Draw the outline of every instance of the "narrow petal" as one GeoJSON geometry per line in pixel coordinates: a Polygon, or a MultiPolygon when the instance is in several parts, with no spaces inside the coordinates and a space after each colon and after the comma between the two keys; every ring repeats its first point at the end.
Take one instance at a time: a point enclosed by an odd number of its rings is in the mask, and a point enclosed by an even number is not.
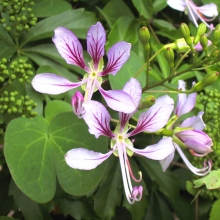
{"type": "MultiPolygon", "coordinates": [[[[166,159],[160,160],[161,167],[162,165],[162,170],[165,172],[169,166],[170,164],[173,160],[175,153],[175,151],[172,152],[174,153],[172,153],[165,158],[166,159]]],[[[173,144],[175,145],[174,142],[173,144]]]]}
{"type": "Polygon", "coordinates": [[[163,138],[156,144],[148,146],[144,149],[140,150],[140,149],[131,148],[132,151],[136,153],[145,157],[155,160],[162,160],[169,156],[171,154],[175,151],[175,148],[172,141],[172,138],[163,138]]]}
{"type": "Polygon", "coordinates": [[[41,93],[52,94],[60,94],[72,89],[80,86],[86,82],[87,81],[81,81],[77,83],[73,83],[68,80],[65,78],[52,73],[44,73],[40,74],[37,74],[33,79],[31,83],[32,83],[33,88],[37,91],[41,93]]]}
{"type": "Polygon", "coordinates": [[[167,4],[172,8],[176,10],[183,11],[185,10],[186,6],[185,0],[167,0],[167,4]]]}
{"type": "Polygon", "coordinates": [[[126,42],[118,42],[111,47],[107,53],[108,61],[107,65],[105,69],[100,75],[105,76],[103,75],[111,74],[115,75],[121,68],[123,65],[128,59],[130,55],[131,44],[126,42]]]}
{"type": "Polygon", "coordinates": [[[107,91],[103,90],[99,85],[99,90],[106,102],[109,107],[114,110],[117,111],[125,113],[130,113],[135,111],[136,109],[136,105],[134,100],[130,95],[125,92],[121,90],[111,90],[107,91]]]}
{"type": "Polygon", "coordinates": [[[110,129],[109,123],[110,123],[111,118],[108,112],[104,106],[100,103],[96,101],[92,101],[92,100],[83,104],[84,110],[85,112],[83,116],[82,116],[89,128],[89,132],[92,134],[97,138],[101,135],[107,136],[108,137],[112,137],[114,136],[110,129]]]}
{"type": "Polygon", "coordinates": [[[188,118],[182,122],[182,123],[180,127],[186,128],[187,127],[191,127],[195,129],[195,130],[202,131],[206,126],[202,118],[202,115],[205,113],[201,111],[202,112],[199,112],[197,116],[195,116],[188,118]]]}
{"type": "MultiPolygon", "coordinates": [[[[179,113],[182,108],[183,107],[185,102],[186,102],[186,94],[181,93],[183,94],[178,94],[177,102],[176,107],[174,111],[174,114],[178,116],[179,116],[179,113]]],[[[184,91],[185,91],[185,89],[186,83],[182,80],[178,80],[178,89],[184,91]]]]}
{"type": "Polygon", "coordinates": [[[174,103],[173,99],[166,95],[165,96],[159,97],[156,101],[154,105],[145,112],[141,113],[139,117],[137,126],[130,134],[130,136],[132,136],[143,131],[150,132],[155,132],[164,127],[169,119],[174,107],[174,103]]]}
{"type": "Polygon", "coordinates": [[[72,64],[81,67],[81,68],[86,70],[87,69],[83,56],[83,49],[81,44],[76,36],[69,30],[63,27],[59,27],[54,30],[55,34],[53,38],[52,39],[55,44],[56,47],[61,56],[65,59],[68,64],[72,64]]]}
{"type": "Polygon", "coordinates": [[[104,55],[104,47],[106,40],[106,34],[104,29],[101,23],[99,22],[97,22],[97,24],[91,26],[87,34],[87,50],[91,57],[92,57],[95,67],[97,68],[99,61],[104,55]]]}
{"type": "Polygon", "coordinates": [[[112,153],[112,151],[107,152],[109,153],[104,154],[97,152],[96,152],[82,148],[77,148],[71,150],[66,153],[65,158],[66,162],[71,168],[83,170],[90,170],[94,169],[108,158],[112,153]]]}
{"type": "Polygon", "coordinates": [[[211,4],[206,4],[202,6],[196,8],[200,11],[199,12],[208,17],[213,17],[218,16],[218,12],[217,5],[213,3],[209,3],[211,4]]]}

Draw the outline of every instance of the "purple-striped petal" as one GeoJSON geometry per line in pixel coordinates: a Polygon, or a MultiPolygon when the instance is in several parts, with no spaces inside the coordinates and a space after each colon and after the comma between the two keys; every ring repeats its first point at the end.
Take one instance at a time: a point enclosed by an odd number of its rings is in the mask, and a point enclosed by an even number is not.
{"type": "Polygon", "coordinates": [[[96,101],[92,101],[92,100],[83,104],[84,110],[85,112],[83,116],[82,116],[89,128],[89,132],[94,135],[97,139],[100,135],[103,135],[111,138],[115,135],[111,132],[109,124],[111,119],[110,115],[104,106],[100,103],[96,101]]]}
{"type": "Polygon", "coordinates": [[[172,138],[163,138],[156,144],[148,146],[144,149],[140,150],[141,149],[135,149],[134,147],[133,152],[134,152],[145,157],[155,160],[162,160],[169,156],[171,154],[175,151],[175,148],[172,141],[172,138]]]}
{"type": "Polygon", "coordinates": [[[83,170],[89,170],[94,169],[108,158],[112,153],[112,151],[107,152],[109,153],[104,154],[97,152],[96,152],[82,148],[77,148],[71,150],[66,153],[65,158],[66,162],[71,168],[83,170]]]}
{"type": "Polygon", "coordinates": [[[55,34],[53,38],[52,39],[57,49],[61,56],[65,59],[68,64],[72,64],[80,67],[85,70],[87,70],[87,69],[83,56],[83,49],[81,44],[76,36],[69,30],[63,27],[59,27],[54,30],[55,34]]]}
{"type": "Polygon", "coordinates": [[[167,0],[167,4],[172,8],[176,10],[183,11],[185,10],[186,6],[185,0],[167,0]]]}
{"type": "Polygon", "coordinates": [[[97,24],[91,26],[87,34],[87,50],[91,57],[92,57],[95,68],[97,68],[98,64],[100,60],[104,55],[104,47],[106,40],[106,34],[104,29],[101,23],[99,22],[97,22],[97,24]]]}
{"type": "MultiPolygon", "coordinates": [[[[195,105],[196,101],[196,93],[192,93],[194,94],[190,94],[187,98],[186,94],[178,94],[178,99],[176,107],[173,113],[179,117],[182,115],[187,113],[193,109],[195,105]]],[[[183,80],[179,80],[178,82],[179,84],[178,89],[182,89],[180,90],[185,91],[185,82],[183,80]]]]}
{"type": "Polygon", "coordinates": [[[199,12],[208,17],[213,17],[218,16],[218,9],[216,4],[212,3],[208,4],[206,4],[202,6],[198,7],[197,6],[197,10],[199,10],[199,12]]]}
{"type": "Polygon", "coordinates": [[[202,154],[206,154],[210,152],[212,152],[211,146],[213,145],[212,139],[205,133],[201,131],[193,130],[186,130],[174,134],[189,148],[197,153],[202,154]]]}
{"type": "Polygon", "coordinates": [[[109,107],[114,110],[119,112],[130,113],[135,111],[136,109],[136,105],[134,100],[130,95],[125,92],[121,90],[110,90],[106,91],[104,90],[99,86],[99,90],[106,102],[109,107]]]}
{"type": "Polygon", "coordinates": [[[31,83],[32,83],[33,88],[37,91],[41,93],[52,94],[60,94],[72,89],[80,86],[86,82],[87,81],[81,81],[77,83],[73,83],[68,80],[65,78],[52,73],[41,73],[43,74],[39,74],[34,77],[31,83]]]}
{"type": "Polygon", "coordinates": [[[155,132],[165,126],[168,120],[169,119],[174,107],[174,103],[173,99],[166,95],[161,97],[160,97],[157,99],[155,104],[145,112],[141,113],[139,117],[137,126],[130,134],[130,136],[132,136],[143,131],[150,132],[155,132]]]}
{"type": "Polygon", "coordinates": [[[123,65],[128,59],[130,55],[131,44],[126,42],[118,42],[111,47],[107,53],[108,61],[107,65],[105,69],[100,75],[104,76],[108,74],[112,74],[114,75],[120,70],[123,65]]]}
{"type": "Polygon", "coordinates": [[[197,116],[195,116],[188,118],[182,122],[182,123],[180,127],[186,128],[187,127],[191,127],[195,129],[196,130],[201,131],[207,126],[204,123],[203,119],[202,118],[202,114],[203,116],[204,112],[199,112],[197,116]]]}

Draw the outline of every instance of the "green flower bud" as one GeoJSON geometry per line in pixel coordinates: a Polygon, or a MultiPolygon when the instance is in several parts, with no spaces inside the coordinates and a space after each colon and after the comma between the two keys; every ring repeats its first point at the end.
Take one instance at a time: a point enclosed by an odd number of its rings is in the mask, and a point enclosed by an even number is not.
{"type": "Polygon", "coordinates": [[[24,80],[23,78],[19,78],[18,80],[21,84],[22,82],[23,84],[24,80]]]}
{"type": "Polygon", "coordinates": [[[16,77],[15,73],[14,75],[13,73],[11,76],[11,79],[15,79],[16,77]]]}
{"type": "Polygon", "coordinates": [[[7,63],[7,59],[6,58],[2,58],[1,62],[4,64],[7,63]]]}
{"type": "Polygon", "coordinates": [[[35,4],[33,1],[29,3],[30,6],[34,6],[35,4]]]}
{"type": "Polygon", "coordinates": [[[204,51],[207,51],[208,47],[208,38],[204,35],[203,34],[200,38],[200,44],[201,44],[204,51]]]}
{"type": "Polygon", "coordinates": [[[215,30],[220,30],[220,24],[218,24],[215,28],[215,30]]]}
{"type": "Polygon", "coordinates": [[[198,92],[211,85],[216,81],[217,81],[217,80],[219,76],[219,72],[214,71],[209,73],[201,80],[201,81],[197,83],[193,86],[193,90],[196,92],[198,92]]]}
{"type": "Polygon", "coordinates": [[[188,24],[182,23],[181,22],[180,29],[182,34],[188,46],[189,45],[191,48],[193,46],[192,41],[192,39],[190,37],[190,31],[188,26],[186,25],[188,24]]]}
{"type": "Polygon", "coordinates": [[[165,59],[166,59],[170,67],[173,68],[174,66],[174,53],[172,48],[169,47],[168,46],[164,52],[165,59]]]}
{"type": "Polygon", "coordinates": [[[31,8],[27,8],[27,11],[30,12],[33,10],[31,8]]]}
{"type": "Polygon", "coordinates": [[[206,28],[206,25],[204,23],[200,23],[200,24],[197,29],[197,33],[193,42],[195,46],[197,43],[198,45],[201,35],[205,34],[207,26],[206,28]]]}
{"type": "Polygon", "coordinates": [[[4,70],[1,72],[5,75],[8,75],[9,74],[8,70],[4,70]]]}
{"type": "Polygon", "coordinates": [[[12,27],[9,26],[5,27],[6,32],[7,31],[10,31],[12,29],[10,28],[12,27]]]}
{"type": "Polygon", "coordinates": [[[10,21],[14,21],[15,19],[15,17],[14,16],[10,16],[10,21]]]}
{"type": "Polygon", "coordinates": [[[149,31],[147,27],[142,27],[139,31],[139,38],[143,45],[144,45],[148,44],[150,39],[150,35],[149,31]]]}
{"type": "Polygon", "coordinates": [[[148,95],[142,99],[140,104],[138,108],[139,110],[143,110],[144,109],[149,108],[153,105],[155,104],[155,97],[152,95],[148,95]]]}
{"type": "Polygon", "coordinates": [[[0,23],[5,23],[6,21],[5,17],[4,19],[3,17],[0,21],[2,22],[0,23]]]}
{"type": "Polygon", "coordinates": [[[36,21],[30,21],[30,23],[33,27],[34,26],[36,25],[36,21]]]}
{"type": "Polygon", "coordinates": [[[26,11],[26,9],[27,8],[23,7],[22,6],[21,11],[26,11]]]}
{"type": "Polygon", "coordinates": [[[220,37],[220,29],[215,29],[214,33],[213,34],[213,45],[217,45],[219,43],[220,37]]]}

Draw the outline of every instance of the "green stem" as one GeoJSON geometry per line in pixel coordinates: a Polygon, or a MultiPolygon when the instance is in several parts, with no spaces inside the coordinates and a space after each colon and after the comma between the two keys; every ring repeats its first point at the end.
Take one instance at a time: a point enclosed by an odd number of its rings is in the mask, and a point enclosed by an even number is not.
{"type": "Polygon", "coordinates": [[[179,60],[173,70],[174,73],[174,75],[179,66],[182,62],[187,56],[188,54],[191,50],[190,48],[187,52],[186,50],[186,52],[179,60]]]}

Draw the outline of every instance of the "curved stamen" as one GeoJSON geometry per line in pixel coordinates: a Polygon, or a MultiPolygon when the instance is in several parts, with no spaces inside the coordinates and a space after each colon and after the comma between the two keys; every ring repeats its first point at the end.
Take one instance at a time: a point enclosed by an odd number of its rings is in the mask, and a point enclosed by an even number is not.
{"type": "Polygon", "coordinates": [[[133,189],[132,194],[132,198],[136,201],[140,201],[142,197],[143,187],[141,186],[135,186],[133,189]],[[136,197],[140,196],[139,197],[139,198],[136,197]]]}
{"type": "Polygon", "coordinates": [[[208,153],[200,154],[197,153],[192,150],[189,150],[189,151],[193,156],[202,157],[206,156],[208,153]]]}
{"type": "Polygon", "coordinates": [[[138,172],[139,176],[139,179],[137,179],[135,178],[130,165],[128,158],[126,158],[126,162],[128,166],[129,172],[132,178],[135,182],[140,182],[142,179],[142,172],[140,171],[138,172]]]}

